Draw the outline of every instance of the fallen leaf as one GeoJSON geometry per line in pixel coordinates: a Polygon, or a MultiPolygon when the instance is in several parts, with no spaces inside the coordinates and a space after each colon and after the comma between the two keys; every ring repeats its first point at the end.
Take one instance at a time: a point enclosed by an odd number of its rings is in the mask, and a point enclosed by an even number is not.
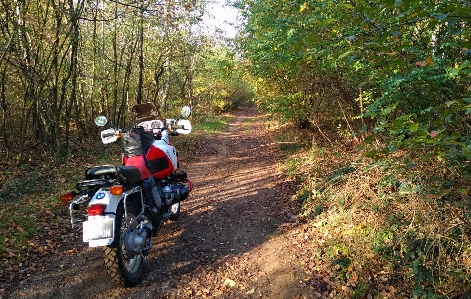
{"type": "Polygon", "coordinates": [[[426,60],[427,64],[433,67],[434,66],[434,62],[432,58],[430,57],[428,57],[424,60],[426,60]]]}
{"type": "Polygon", "coordinates": [[[236,285],[236,282],[230,279],[225,279],[224,284],[224,285],[232,287],[236,285]]]}
{"type": "Polygon", "coordinates": [[[418,61],[420,62],[416,62],[416,66],[423,67],[424,67],[428,64],[427,63],[426,61],[418,61]]]}

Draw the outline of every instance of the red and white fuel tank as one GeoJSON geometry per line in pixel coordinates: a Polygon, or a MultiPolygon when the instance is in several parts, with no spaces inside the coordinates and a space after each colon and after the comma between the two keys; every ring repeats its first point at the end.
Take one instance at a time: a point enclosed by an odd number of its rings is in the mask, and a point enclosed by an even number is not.
{"type": "Polygon", "coordinates": [[[155,140],[150,147],[146,155],[149,170],[154,177],[159,178],[164,178],[168,176],[178,168],[178,160],[177,151],[175,147],[168,143],[164,140],[155,140]]]}
{"type": "MultiPolygon", "coordinates": [[[[123,154],[123,165],[137,167],[140,171],[143,181],[151,176],[160,179],[164,179],[178,169],[178,156],[176,148],[169,142],[169,130],[159,131],[164,126],[163,122],[156,120],[139,123],[139,127],[145,129],[142,132],[123,138],[123,149],[125,154],[123,154]],[[154,139],[154,134],[160,133],[160,139],[154,139]],[[160,125],[154,125],[160,122],[160,125]]],[[[177,120],[176,125],[180,128],[175,130],[178,134],[189,134],[192,128],[189,120],[177,120]]],[[[167,125],[169,123],[173,124],[175,120],[166,120],[167,125]]]]}
{"type": "Polygon", "coordinates": [[[123,165],[137,167],[140,171],[142,179],[146,179],[152,175],[156,178],[162,179],[168,176],[173,172],[178,169],[178,157],[176,148],[164,140],[155,140],[149,148],[146,154],[129,157],[123,155],[122,159],[123,165]]]}

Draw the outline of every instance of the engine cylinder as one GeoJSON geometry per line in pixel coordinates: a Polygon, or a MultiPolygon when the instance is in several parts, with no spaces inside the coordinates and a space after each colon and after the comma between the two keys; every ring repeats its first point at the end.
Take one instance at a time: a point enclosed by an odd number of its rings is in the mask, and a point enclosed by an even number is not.
{"type": "Polygon", "coordinates": [[[184,200],[189,196],[190,190],[188,186],[183,184],[178,183],[174,183],[166,186],[162,189],[162,195],[161,193],[162,202],[166,203],[167,206],[180,202],[184,200]]]}

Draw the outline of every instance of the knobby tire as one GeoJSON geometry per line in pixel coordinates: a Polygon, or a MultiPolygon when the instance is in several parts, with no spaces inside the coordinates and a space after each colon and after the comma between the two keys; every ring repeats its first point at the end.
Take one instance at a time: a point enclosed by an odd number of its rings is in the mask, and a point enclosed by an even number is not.
{"type": "MultiPolygon", "coordinates": [[[[132,287],[138,284],[142,277],[144,269],[142,257],[138,256],[139,264],[136,271],[132,273],[128,271],[126,264],[126,254],[124,250],[121,238],[126,227],[122,227],[127,223],[122,221],[124,220],[124,208],[121,202],[117,209],[115,225],[115,240],[111,245],[104,247],[104,261],[108,276],[110,277],[115,285],[123,287],[132,287]]],[[[128,215],[134,215],[131,209],[128,209],[128,215]]]]}

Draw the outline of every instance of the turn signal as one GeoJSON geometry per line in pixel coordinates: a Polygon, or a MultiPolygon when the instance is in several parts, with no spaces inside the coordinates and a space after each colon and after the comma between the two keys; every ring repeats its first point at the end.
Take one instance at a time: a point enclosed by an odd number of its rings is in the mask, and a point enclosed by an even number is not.
{"type": "Polygon", "coordinates": [[[92,216],[96,216],[101,214],[104,210],[105,209],[105,205],[103,204],[93,204],[88,206],[87,207],[87,211],[88,215],[92,216]]]}
{"type": "Polygon", "coordinates": [[[110,193],[113,195],[121,195],[123,192],[123,187],[120,185],[114,185],[110,187],[110,193]]]}
{"type": "Polygon", "coordinates": [[[60,195],[60,197],[61,201],[65,203],[69,202],[73,200],[75,196],[73,192],[66,192],[68,193],[64,193],[60,195]]]}

